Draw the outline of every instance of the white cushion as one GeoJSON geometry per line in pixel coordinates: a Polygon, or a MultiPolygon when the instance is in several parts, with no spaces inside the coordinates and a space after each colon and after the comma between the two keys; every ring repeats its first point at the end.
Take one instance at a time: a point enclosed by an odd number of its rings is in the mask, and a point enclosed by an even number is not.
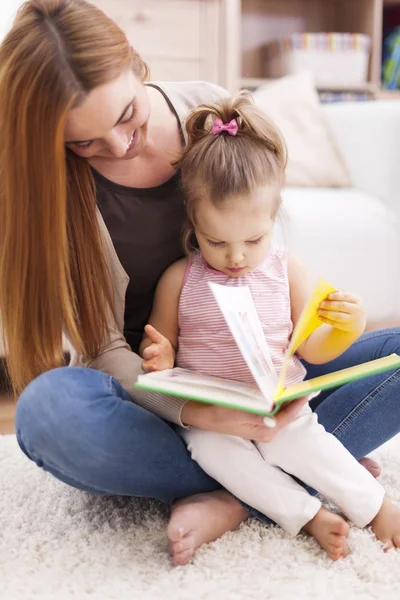
{"type": "Polygon", "coordinates": [[[369,319],[376,320],[400,316],[400,242],[394,218],[391,212],[378,200],[355,188],[348,188],[339,190],[323,189],[286,188],[283,194],[284,203],[283,234],[289,248],[308,266],[314,278],[325,277],[336,287],[356,292],[364,298],[369,319]]]}
{"type": "Polygon", "coordinates": [[[350,185],[349,176],[334,139],[330,131],[329,124],[321,104],[315,87],[313,75],[307,72],[301,74],[285,77],[274,83],[260,87],[253,94],[255,101],[266,113],[282,132],[288,148],[287,185],[294,186],[317,187],[345,187],[350,185]]]}

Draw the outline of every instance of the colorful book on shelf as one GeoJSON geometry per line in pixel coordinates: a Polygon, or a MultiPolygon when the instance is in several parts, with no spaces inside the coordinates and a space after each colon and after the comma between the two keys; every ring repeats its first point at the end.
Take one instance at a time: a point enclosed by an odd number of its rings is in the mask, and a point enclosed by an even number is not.
{"type": "Polygon", "coordinates": [[[400,356],[395,354],[285,387],[285,380],[290,360],[300,346],[322,323],[319,319],[317,310],[320,304],[334,289],[324,280],[320,280],[302,313],[292,335],[280,374],[276,373],[249,288],[225,286],[209,283],[211,290],[241,353],[253,376],[255,384],[251,385],[223,378],[207,376],[200,373],[178,368],[140,375],[135,385],[139,388],[207,403],[216,404],[257,414],[268,415],[275,415],[284,403],[322,390],[340,386],[347,382],[395,368],[400,367],[400,356]]]}

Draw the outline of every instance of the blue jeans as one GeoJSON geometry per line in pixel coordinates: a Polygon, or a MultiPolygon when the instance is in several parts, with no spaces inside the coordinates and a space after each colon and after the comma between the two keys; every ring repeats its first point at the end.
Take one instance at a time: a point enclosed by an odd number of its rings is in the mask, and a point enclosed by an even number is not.
{"type": "MultiPolygon", "coordinates": [[[[175,499],[201,492],[207,492],[220,488],[219,484],[208,476],[191,458],[182,440],[171,425],[133,403],[128,394],[115,379],[105,374],[91,369],[64,367],[42,374],[25,389],[18,401],[16,415],[16,428],[19,445],[26,455],[39,466],[67,484],[92,493],[156,498],[170,504],[175,499]]],[[[333,391],[323,393],[313,401],[312,406],[327,431],[335,435],[358,460],[382,444],[400,431],[400,369],[347,384],[333,391]]],[[[394,353],[400,353],[400,328],[367,333],[339,358],[327,364],[317,366],[306,364],[308,378],[394,353]]]]}

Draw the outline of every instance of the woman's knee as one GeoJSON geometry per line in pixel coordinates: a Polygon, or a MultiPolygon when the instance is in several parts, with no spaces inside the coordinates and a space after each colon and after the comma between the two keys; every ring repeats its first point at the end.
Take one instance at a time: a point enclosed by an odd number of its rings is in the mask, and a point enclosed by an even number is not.
{"type": "Polygon", "coordinates": [[[188,457],[186,450],[176,434],[169,425],[157,417],[129,400],[129,395],[113,378],[98,371],[82,368],[59,368],[41,375],[24,390],[17,404],[16,427],[18,441],[25,454],[37,464],[63,481],[78,488],[97,493],[111,493],[133,495],[153,495],[154,479],[162,477],[156,465],[164,465],[164,456],[168,458],[168,451],[188,457]]]}
{"type": "Polygon", "coordinates": [[[385,329],[367,332],[354,345],[363,344],[371,344],[373,358],[379,358],[391,355],[392,353],[400,354],[400,327],[394,327],[385,329]]]}
{"type": "Polygon", "coordinates": [[[18,441],[24,452],[31,458],[40,455],[51,447],[52,443],[60,443],[64,440],[72,444],[80,426],[84,421],[84,414],[99,397],[108,393],[111,385],[109,376],[89,369],[62,367],[44,373],[31,382],[21,394],[17,402],[15,424],[18,441]]]}
{"type": "Polygon", "coordinates": [[[387,356],[394,353],[400,354],[400,327],[395,327],[397,328],[392,328],[384,330],[386,333],[382,347],[381,356],[387,356]]]}

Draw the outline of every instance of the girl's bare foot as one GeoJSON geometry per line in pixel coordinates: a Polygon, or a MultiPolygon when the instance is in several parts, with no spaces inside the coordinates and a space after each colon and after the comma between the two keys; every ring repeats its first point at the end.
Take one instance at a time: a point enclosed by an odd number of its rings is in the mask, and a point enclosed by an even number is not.
{"type": "Polygon", "coordinates": [[[379,540],[385,544],[385,550],[395,547],[400,549],[400,507],[395,506],[386,496],[383,501],[381,509],[371,523],[372,529],[379,540]]]}
{"type": "Polygon", "coordinates": [[[381,470],[380,466],[377,462],[372,459],[368,457],[363,457],[365,458],[361,458],[358,462],[366,469],[376,478],[380,476],[381,472],[381,470]]]}
{"type": "Polygon", "coordinates": [[[314,537],[332,560],[337,560],[346,557],[349,552],[347,538],[349,531],[349,526],[340,516],[323,507],[321,508],[312,520],[308,522],[304,528],[305,531],[314,537]]]}
{"type": "Polygon", "coordinates": [[[241,522],[248,518],[249,514],[234,497],[224,490],[219,490],[214,492],[199,494],[179,500],[172,505],[171,517],[168,527],[169,551],[174,565],[184,565],[191,559],[194,553],[201,545],[212,542],[220,537],[226,532],[237,528],[241,522]]]}

